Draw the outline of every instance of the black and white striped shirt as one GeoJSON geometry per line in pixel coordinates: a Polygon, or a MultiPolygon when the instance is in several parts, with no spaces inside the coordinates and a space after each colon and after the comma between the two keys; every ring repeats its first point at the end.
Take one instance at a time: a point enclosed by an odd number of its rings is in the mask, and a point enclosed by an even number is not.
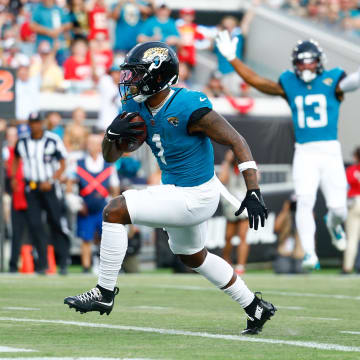
{"type": "Polygon", "coordinates": [[[19,138],[15,148],[15,155],[23,160],[23,167],[25,180],[29,181],[40,182],[52,180],[54,174],[59,167],[59,160],[66,158],[67,153],[62,140],[58,135],[48,131],[44,131],[42,138],[38,139],[33,139],[30,134],[19,138]]]}

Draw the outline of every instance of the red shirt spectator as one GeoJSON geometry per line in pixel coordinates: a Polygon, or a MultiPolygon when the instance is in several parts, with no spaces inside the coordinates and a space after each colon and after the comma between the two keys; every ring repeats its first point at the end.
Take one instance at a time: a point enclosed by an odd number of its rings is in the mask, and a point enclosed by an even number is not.
{"type": "Polygon", "coordinates": [[[112,64],[113,60],[113,53],[111,49],[109,49],[105,50],[95,51],[93,54],[93,60],[95,64],[96,70],[96,71],[99,76],[107,72],[110,68],[112,64]]]}
{"type": "Polygon", "coordinates": [[[100,77],[107,72],[110,68],[113,62],[113,52],[110,45],[109,41],[107,41],[103,33],[97,33],[95,39],[91,40],[90,44],[90,48],[93,64],[95,68],[95,72],[96,76],[100,77]]]}
{"type": "Polygon", "coordinates": [[[360,196],[360,163],[358,163],[348,167],[346,170],[346,174],[348,183],[349,184],[348,195],[349,198],[357,196],[360,196]]]}
{"type": "Polygon", "coordinates": [[[92,71],[90,58],[88,55],[83,61],[79,61],[73,56],[71,56],[65,61],[64,66],[64,78],[67,80],[87,80],[91,78],[92,71]]]}
{"type": "Polygon", "coordinates": [[[92,77],[92,72],[91,59],[89,54],[88,47],[86,40],[80,38],[75,40],[72,46],[72,55],[65,61],[64,66],[64,78],[67,80],[90,80],[92,77]]]}
{"type": "Polygon", "coordinates": [[[180,46],[178,52],[179,62],[185,62],[191,66],[195,66],[196,62],[196,55],[195,40],[204,40],[204,35],[197,30],[197,24],[193,23],[195,16],[195,10],[186,8],[179,11],[181,19],[177,22],[178,29],[181,37],[180,46]]]}
{"type": "Polygon", "coordinates": [[[91,6],[90,4],[90,9],[88,13],[89,31],[89,40],[94,39],[98,33],[103,33],[107,39],[109,39],[109,35],[107,15],[107,10],[103,0],[95,0],[95,3],[91,6]]]}

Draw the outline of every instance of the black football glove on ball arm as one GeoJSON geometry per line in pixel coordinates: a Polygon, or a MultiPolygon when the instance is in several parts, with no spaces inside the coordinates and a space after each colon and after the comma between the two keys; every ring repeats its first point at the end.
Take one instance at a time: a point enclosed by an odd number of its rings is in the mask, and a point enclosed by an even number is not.
{"type": "Polygon", "coordinates": [[[136,141],[136,136],[134,135],[142,134],[144,130],[134,129],[138,127],[143,126],[144,122],[131,122],[129,121],[140,114],[137,112],[132,112],[128,113],[124,112],[121,114],[117,115],[110,125],[106,131],[106,137],[111,141],[115,140],[119,140],[123,138],[126,138],[132,141],[136,141]]]}
{"type": "Polygon", "coordinates": [[[249,224],[250,228],[258,229],[259,221],[259,216],[261,221],[261,225],[263,228],[265,224],[265,220],[268,216],[268,209],[267,209],[262,196],[259,189],[255,189],[253,190],[248,190],[244,199],[241,204],[240,208],[235,213],[236,216],[239,216],[244,210],[246,207],[248,214],[249,224]]]}

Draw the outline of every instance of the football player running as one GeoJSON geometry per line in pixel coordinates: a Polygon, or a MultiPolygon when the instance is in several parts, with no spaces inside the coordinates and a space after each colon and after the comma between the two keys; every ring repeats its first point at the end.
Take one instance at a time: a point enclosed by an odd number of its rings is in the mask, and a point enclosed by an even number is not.
{"type": "Polygon", "coordinates": [[[205,94],[171,86],[177,83],[178,75],[178,60],[174,51],[163,42],[147,42],[135,46],[127,55],[121,67],[122,74],[120,89],[123,99],[123,114],[116,117],[107,130],[103,142],[103,154],[106,161],[113,162],[122,155],[120,148],[121,141],[135,136],[143,131],[138,128],[142,123],[129,122],[137,113],[145,120],[147,128],[147,142],[156,158],[162,171],[162,184],[139,190],[130,189],[108,203],[103,212],[103,227],[100,256],[100,269],[98,283],[96,287],[80,295],[66,298],[65,303],[81,312],[96,311],[109,314],[113,308],[114,298],[118,291],[116,284],[118,274],[127,249],[127,237],[126,224],[139,224],[157,228],[165,228],[169,236],[169,245],[172,252],[178,255],[182,262],[203,276],[241,305],[248,316],[247,326],[243,334],[256,334],[260,332],[264,324],[277,310],[271,303],[264,301],[258,293],[253,294],[225,260],[207,251],[204,247],[207,233],[207,221],[214,213],[218,206],[220,194],[219,181],[214,174],[214,162],[213,149],[210,139],[230,147],[236,156],[248,190],[236,215],[247,209],[250,225],[256,230],[260,222],[263,227],[268,214],[259,187],[256,174],[257,170],[249,148],[244,138],[221,116],[212,110],[212,105],[205,94]]]}
{"type": "Polygon", "coordinates": [[[338,121],[339,107],[345,92],[356,90],[360,85],[360,70],[347,76],[341,68],[324,69],[324,53],[314,40],[298,41],[292,52],[292,62],[294,71],[286,71],[281,74],[278,83],[260,76],[238,59],[235,55],[236,43],[230,39],[228,32],[224,31],[220,33],[216,41],[219,50],[233,66],[236,71],[247,83],[263,93],[282,96],[286,99],[291,109],[295,135],[295,152],[293,162],[293,179],[297,198],[296,225],[305,254],[302,265],[306,268],[317,270],[320,266],[315,250],[315,222],[313,214],[317,191],[319,186],[324,194],[328,210],[325,221],[331,237],[332,243],[338,250],[344,251],[346,247],[346,237],[341,224],[346,218],[347,213],[346,200],[346,191],[347,185],[338,134],[338,121]]]}

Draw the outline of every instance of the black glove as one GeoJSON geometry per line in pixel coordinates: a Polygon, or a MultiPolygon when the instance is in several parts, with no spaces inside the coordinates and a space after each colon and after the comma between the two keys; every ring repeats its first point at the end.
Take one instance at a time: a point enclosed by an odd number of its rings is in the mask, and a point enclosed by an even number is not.
{"type": "Polygon", "coordinates": [[[106,131],[106,137],[110,140],[118,140],[122,138],[126,138],[132,141],[136,141],[136,137],[135,135],[143,133],[143,130],[136,129],[134,128],[142,126],[145,124],[142,122],[130,122],[131,119],[139,115],[140,114],[136,112],[132,112],[128,113],[124,112],[118,115],[112,122],[106,131]]]}
{"type": "Polygon", "coordinates": [[[255,189],[253,190],[248,190],[244,199],[241,204],[240,208],[235,213],[236,216],[239,216],[243,212],[245,208],[247,209],[250,228],[253,228],[253,224],[255,229],[257,231],[259,222],[258,218],[259,216],[261,221],[261,225],[263,228],[265,224],[265,220],[268,216],[268,209],[267,209],[259,189],[255,189]]]}

